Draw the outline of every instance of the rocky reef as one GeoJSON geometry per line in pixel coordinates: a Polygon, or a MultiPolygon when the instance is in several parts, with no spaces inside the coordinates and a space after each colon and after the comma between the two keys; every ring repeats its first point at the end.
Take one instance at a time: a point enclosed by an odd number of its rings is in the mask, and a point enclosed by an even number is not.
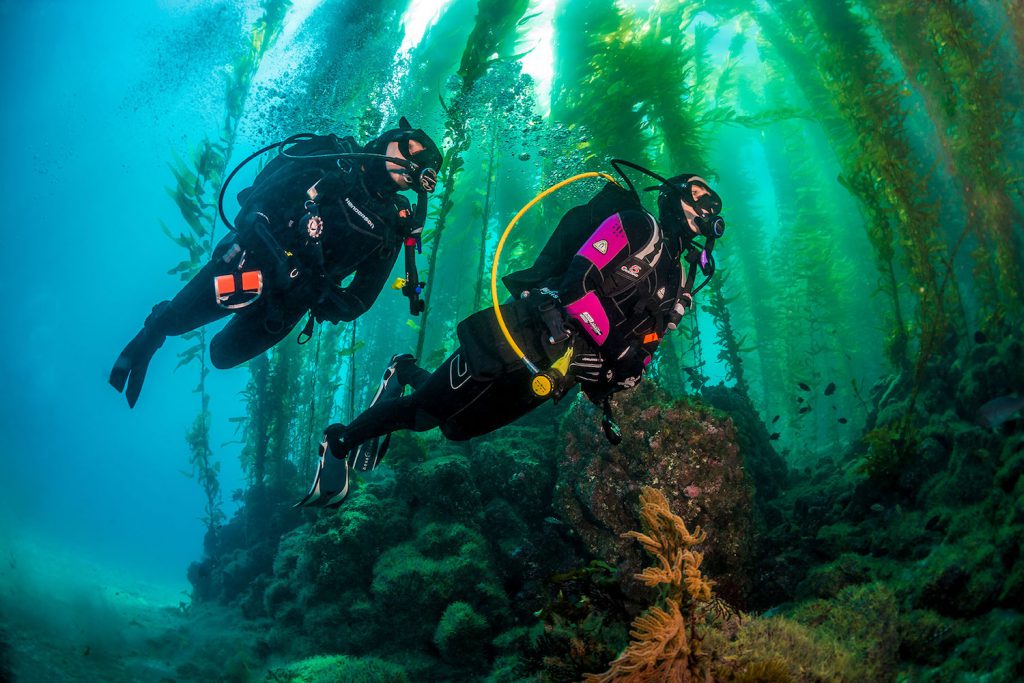
{"type": "MultiPolygon", "coordinates": [[[[642,490],[661,491],[668,512],[688,529],[701,528],[699,572],[714,586],[708,601],[676,603],[680,622],[699,625],[700,671],[722,681],[892,680],[907,675],[946,680],[992,672],[995,681],[1024,675],[1024,617],[1019,608],[1024,590],[1024,504],[1024,424],[1014,415],[994,426],[980,419],[989,400],[1024,384],[1021,342],[1008,333],[995,341],[979,338],[959,362],[936,356],[918,383],[904,375],[879,382],[863,438],[844,451],[791,471],[778,455],[749,399],[727,386],[707,388],[703,397],[671,397],[651,383],[617,397],[615,408],[624,441],[613,447],[600,431],[600,411],[581,399],[543,408],[517,424],[466,444],[454,444],[418,435],[396,435],[384,466],[361,481],[338,513],[294,512],[283,492],[250,492],[237,516],[208,540],[206,557],[191,572],[196,603],[233,605],[252,625],[251,674],[269,681],[367,680],[372,681],[464,680],[569,682],[604,673],[630,644],[630,625],[673,613],[658,590],[640,579],[651,560],[635,533],[643,524],[642,490]]],[[[662,558],[663,571],[687,572],[685,562],[662,558]]]]}
{"type": "Polygon", "coordinates": [[[233,605],[265,633],[252,648],[297,662],[293,667],[268,667],[268,680],[317,680],[315,670],[328,665],[310,658],[332,652],[336,667],[353,667],[367,657],[396,667],[411,680],[519,680],[557,666],[554,662],[566,654],[552,621],[573,629],[566,617],[578,607],[569,603],[602,588],[591,613],[610,622],[588,641],[586,654],[562,673],[576,677],[605,668],[625,639],[624,625],[650,602],[649,590],[636,587],[630,575],[642,565],[642,549],[619,534],[639,527],[639,491],[645,483],[661,487],[690,523],[703,524],[721,540],[708,548],[707,566],[718,568],[722,590],[740,600],[748,588],[753,485],[744,472],[733,425],[725,415],[698,402],[674,401],[651,385],[618,402],[625,439],[620,449],[609,446],[590,407],[581,401],[546,407],[518,424],[465,445],[438,442],[411,435],[396,435],[384,466],[361,481],[338,513],[297,513],[250,491],[238,515],[207,540],[207,556],[190,570],[195,600],[233,605]]]}
{"type": "Polygon", "coordinates": [[[874,409],[862,440],[849,452],[820,460],[796,474],[791,488],[774,504],[781,522],[765,531],[765,543],[780,552],[763,558],[757,578],[758,607],[788,614],[802,622],[835,633],[852,642],[881,681],[908,670],[940,681],[987,675],[993,680],[1015,680],[1024,675],[1022,594],[1024,522],[1024,421],[1012,414],[995,426],[986,417],[986,404],[1024,385],[1024,356],[1018,330],[1003,329],[988,335],[976,334],[965,354],[949,350],[934,357],[922,370],[916,384],[908,373],[881,381],[873,392],[874,409]],[[870,621],[856,615],[872,614],[870,621]]]}
{"type": "MultiPolygon", "coordinates": [[[[672,509],[690,525],[698,525],[717,540],[706,552],[706,566],[718,578],[720,594],[739,606],[743,604],[750,590],[749,578],[753,564],[753,481],[746,472],[733,422],[725,415],[698,401],[671,400],[666,394],[651,386],[641,386],[637,391],[621,394],[615,405],[620,414],[623,442],[613,447],[595,425],[598,420],[594,406],[577,401],[565,422],[564,449],[559,465],[554,507],[579,535],[587,552],[616,566],[621,575],[631,577],[645,561],[641,550],[623,534],[637,527],[638,495],[645,485],[665,491],[672,509]]],[[[626,581],[623,592],[632,594],[631,582],[626,581]]]]}

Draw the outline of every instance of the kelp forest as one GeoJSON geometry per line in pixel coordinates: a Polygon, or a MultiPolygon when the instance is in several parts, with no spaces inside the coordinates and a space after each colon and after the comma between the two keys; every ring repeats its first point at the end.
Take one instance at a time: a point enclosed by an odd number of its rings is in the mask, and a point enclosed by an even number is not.
{"type": "MultiPolygon", "coordinates": [[[[305,316],[282,342],[243,365],[244,392],[221,396],[210,386],[212,325],[184,335],[177,373],[194,377],[195,418],[183,436],[181,466],[203,492],[204,509],[178,512],[204,520],[204,553],[190,565],[180,632],[158,638],[168,661],[160,680],[410,683],[429,681],[546,682],[1012,681],[1024,678],[1024,6],[1019,0],[505,0],[246,2],[219,3],[224,70],[208,100],[210,128],[191,132],[160,178],[178,214],[157,223],[173,287],[192,279],[227,233],[217,207],[227,175],[251,152],[299,132],[351,135],[362,145],[406,118],[434,138],[444,156],[435,192],[408,197],[428,204],[418,263],[425,311],[415,316],[400,289],[401,261],[367,314],[347,323],[316,322],[298,344],[305,316]],[[726,227],[714,248],[715,270],[675,330],[665,336],[637,388],[614,394],[610,403],[622,442],[605,437],[602,408],[575,391],[490,434],[463,441],[447,441],[438,430],[394,433],[380,468],[352,476],[352,491],[338,511],[295,508],[315,475],[325,426],[350,422],[369,405],[392,355],[408,353],[431,371],[459,348],[458,322],[493,305],[490,284],[498,243],[513,217],[540,193],[577,174],[600,172],[634,185],[653,214],[659,182],[629,168],[617,176],[612,159],[623,159],[667,177],[696,173],[720,194],[726,227]],[[233,491],[221,474],[238,462],[246,484],[233,491]],[[226,444],[210,434],[218,423],[235,430],[226,444]]],[[[499,277],[532,265],[564,213],[596,196],[607,180],[588,176],[542,198],[510,230],[497,265],[499,277]]],[[[237,196],[272,158],[273,151],[243,167],[224,194],[225,212],[238,212],[237,196]]]]}

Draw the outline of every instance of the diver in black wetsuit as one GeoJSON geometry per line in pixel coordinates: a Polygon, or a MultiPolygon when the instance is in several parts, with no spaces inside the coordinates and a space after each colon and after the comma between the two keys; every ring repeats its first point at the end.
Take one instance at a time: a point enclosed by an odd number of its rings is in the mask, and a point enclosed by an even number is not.
{"type": "Polygon", "coordinates": [[[233,231],[216,246],[209,261],[173,299],[156,304],[141,330],[120,353],[108,380],[135,407],[150,359],[168,336],[180,335],[233,313],[234,317],[210,342],[210,360],[216,368],[231,368],[254,357],[284,339],[308,310],[312,315],[306,333],[315,321],[351,321],[369,309],[385,284],[404,243],[407,269],[413,279],[404,289],[415,315],[421,310],[414,255],[426,208],[426,193],[433,191],[443,156],[426,132],[413,128],[403,116],[399,128],[388,131],[360,148],[352,137],[298,136],[276,145],[280,152],[238,197],[241,208],[233,231]],[[416,214],[400,191],[414,189],[419,196],[416,214]],[[353,279],[346,287],[339,284],[351,275],[353,279]]]}
{"type": "MultiPolygon", "coordinates": [[[[698,264],[709,278],[714,266],[707,267],[714,241],[724,233],[720,199],[703,179],[686,173],[665,181],[659,188],[659,221],[642,209],[638,197],[610,183],[590,203],[567,212],[533,267],[504,278],[515,300],[501,306],[504,318],[528,356],[548,364],[569,359],[559,396],[578,383],[591,401],[602,404],[614,392],[636,387],[666,331],[673,330],[692,303],[693,280],[698,264]],[[704,235],[704,243],[696,246],[692,238],[704,235]]],[[[338,507],[348,493],[350,467],[362,472],[376,466],[382,453],[373,453],[380,436],[401,429],[423,431],[437,426],[451,440],[465,440],[507,425],[547,400],[531,391],[531,374],[497,334],[494,311],[487,309],[465,319],[457,328],[462,345],[432,374],[416,366],[411,355],[394,357],[373,405],[347,426],[335,424],[326,428],[319,471],[310,492],[299,505],[338,507]],[[401,396],[405,384],[415,389],[409,396],[401,396]]]]}

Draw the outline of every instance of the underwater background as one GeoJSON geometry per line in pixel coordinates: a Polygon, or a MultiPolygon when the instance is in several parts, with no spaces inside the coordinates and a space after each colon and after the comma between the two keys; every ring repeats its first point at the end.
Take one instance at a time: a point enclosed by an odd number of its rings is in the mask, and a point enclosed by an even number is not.
{"type": "MultiPolygon", "coordinates": [[[[0,374],[6,386],[0,418],[0,680],[33,681],[757,681],[1011,681],[1024,679],[1024,338],[1024,134],[1024,5],[1019,0],[904,2],[892,0],[534,0],[145,0],[140,2],[0,1],[2,83],[4,335],[0,338],[0,374]],[[392,353],[411,352],[432,368],[457,346],[456,321],[490,304],[489,275],[497,239],[512,216],[540,191],[577,172],[603,170],[618,156],[668,175],[697,172],[721,193],[728,229],[716,249],[719,270],[677,332],[667,338],[641,386],[615,401],[623,445],[607,444],[596,408],[573,396],[485,437],[456,445],[434,433],[396,434],[387,458],[336,513],[292,510],[312,479],[321,429],[365,408],[392,353]],[[370,312],[354,323],[322,326],[307,346],[288,340],[239,369],[210,370],[206,334],[170,339],[153,359],[140,403],[131,411],[106,382],[110,365],[157,301],[171,297],[224,233],[213,208],[225,174],[250,152],[298,131],[350,133],[362,143],[404,116],[443,144],[447,160],[430,203],[421,265],[428,313],[411,319],[404,297],[386,288],[370,312]]],[[[546,198],[516,226],[501,260],[502,273],[530,264],[562,213],[601,188],[589,179],[546,198]]],[[[255,163],[232,183],[239,191],[254,177],[255,163]]]]}

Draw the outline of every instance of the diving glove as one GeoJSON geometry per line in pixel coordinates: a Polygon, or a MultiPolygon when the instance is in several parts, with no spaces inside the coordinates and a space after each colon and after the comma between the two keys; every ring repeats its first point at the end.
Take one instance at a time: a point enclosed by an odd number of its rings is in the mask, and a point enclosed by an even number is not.
{"type": "Polygon", "coordinates": [[[608,380],[617,386],[620,390],[633,388],[642,380],[643,372],[652,359],[651,355],[641,348],[636,346],[629,346],[614,362],[608,373],[608,380]]]}
{"type": "Polygon", "coordinates": [[[582,385],[603,385],[616,390],[632,388],[641,381],[644,370],[652,357],[644,349],[634,346],[628,346],[616,361],[606,362],[601,355],[593,353],[574,354],[569,366],[570,372],[582,385]]]}
{"type": "Polygon", "coordinates": [[[134,407],[139,397],[150,361],[158,348],[162,346],[166,337],[154,332],[148,325],[134,337],[121,352],[110,373],[108,381],[118,392],[124,392],[130,408],[134,407]]]}
{"type": "Polygon", "coordinates": [[[569,366],[569,374],[582,383],[595,383],[604,381],[605,377],[603,372],[604,362],[601,356],[595,353],[574,353],[569,366]]]}
{"type": "Polygon", "coordinates": [[[119,392],[124,392],[129,405],[132,409],[137,401],[152,357],[165,341],[170,322],[175,318],[171,301],[164,301],[155,305],[145,321],[142,329],[124,348],[115,362],[108,379],[109,383],[119,392]]]}

